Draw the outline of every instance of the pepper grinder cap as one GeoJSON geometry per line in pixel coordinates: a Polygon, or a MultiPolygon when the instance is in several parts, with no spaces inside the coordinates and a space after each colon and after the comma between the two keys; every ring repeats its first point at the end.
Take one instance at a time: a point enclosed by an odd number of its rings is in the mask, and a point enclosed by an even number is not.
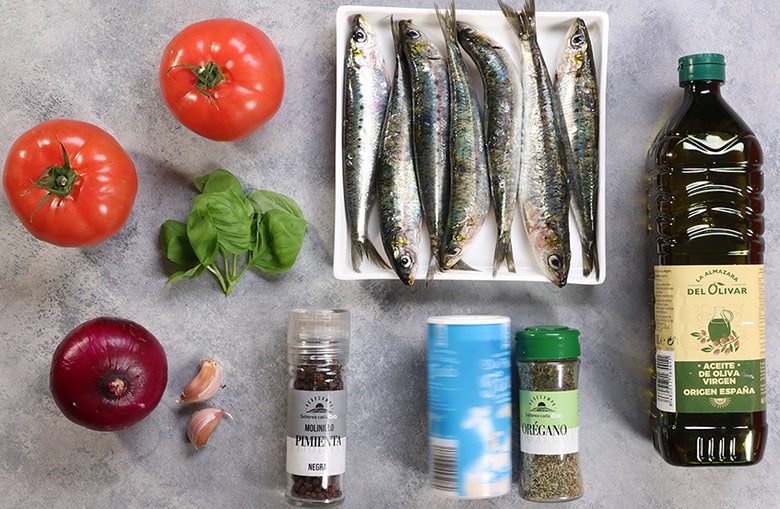
{"type": "Polygon", "coordinates": [[[288,360],[292,362],[300,362],[302,358],[314,361],[321,360],[325,361],[335,357],[340,358],[342,363],[347,363],[350,332],[350,320],[349,311],[345,309],[334,309],[300,308],[289,311],[287,346],[288,346],[288,360]]]}
{"type": "Polygon", "coordinates": [[[555,360],[575,358],[579,357],[581,352],[579,340],[580,331],[564,326],[535,326],[526,328],[516,333],[516,353],[519,360],[555,360]]]}

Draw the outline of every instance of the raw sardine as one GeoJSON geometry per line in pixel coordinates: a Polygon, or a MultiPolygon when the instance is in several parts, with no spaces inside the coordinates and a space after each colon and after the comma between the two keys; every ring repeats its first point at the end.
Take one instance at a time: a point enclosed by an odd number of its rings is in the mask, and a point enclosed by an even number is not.
{"type": "Polygon", "coordinates": [[[427,276],[430,281],[438,269],[439,253],[443,240],[449,207],[450,177],[448,154],[449,112],[449,92],[447,64],[436,46],[432,44],[423,32],[409,20],[401,20],[399,24],[405,59],[408,65],[411,84],[412,112],[412,124],[414,139],[415,164],[423,214],[429,231],[431,254],[427,276]]]}
{"type": "Polygon", "coordinates": [[[395,76],[392,82],[386,113],[383,125],[378,161],[378,197],[381,234],[385,251],[397,275],[406,285],[414,284],[418,255],[422,221],[422,214],[413,159],[413,138],[411,124],[411,99],[408,74],[402,60],[402,49],[397,24],[391,19],[395,53],[395,76]]]}
{"type": "Polygon", "coordinates": [[[449,142],[451,181],[450,190],[450,207],[445,234],[444,248],[440,255],[440,264],[443,269],[459,268],[470,269],[461,259],[466,247],[483,225],[489,208],[489,184],[482,126],[477,99],[458,44],[454,1],[447,10],[435,9],[446,43],[446,51],[449,74],[450,102],[450,125],[449,142]]]}
{"type": "Polygon", "coordinates": [[[501,0],[497,1],[519,39],[522,58],[521,73],[524,95],[521,178],[518,198],[525,229],[538,265],[549,280],[559,288],[566,284],[570,263],[569,228],[568,224],[569,202],[567,159],[567,136],[562,116],[560,103],[555,92],[536,37],[535,0],[526,0],[523,11],[516,11],[501,0]]]}
{"type": "Polygon", "coordinates": [[[382,125],[389,91],[387,71],[377,40],[377,36],[363,15],[358,14],[353,17],[345,61],[344,76],[343,139],[343,168],[345,207],[351,243],[351,258],[353,269],[358,273],[362,262],[366,257],[379,266],[388,267],[368,237],[368,218],[376,197],[376,164],[382,125]]]}
{"type": "Polygon", "coordinates": [[[599,129],[599,109],[596,70],[591,43],[586,23],[578,17],[572,23],[566,35],[556,71],[555,85],[561,103],[571,149],[570,180],[571,206],[582,244],[583,258],[583,275],[587,277],[594,269],[597,279],[599,275],[599,266],[596,242],[596,229],[599,181],[599,156],[598,151],[599,129]]]}
{"type": "Polygon", "coordinates": [[[516,272],[511,241],[511,232],[516,208],[521,158],[522,119],[523,103],[521,82],[518,71],[509,53],[499,43],[469,24],[458,21],[458,40],[477,66],[483,83],[484,99],[483,119],[491,197],[497,225],[497,238],[493,262],[494,277],[505,260],[509,272],[516,272]]]}

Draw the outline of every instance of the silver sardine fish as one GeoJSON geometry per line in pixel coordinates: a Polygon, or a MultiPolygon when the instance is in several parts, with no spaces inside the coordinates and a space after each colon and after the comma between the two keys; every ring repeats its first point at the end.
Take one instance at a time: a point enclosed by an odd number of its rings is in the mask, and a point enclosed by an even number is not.
{"type": "Polygon", "coordinates": [[[422,222],[422,213],[414,164],[411,108],[412,108],[408,74],[402,59],[402,49],[397,24],[391,19],[395,51],[395,76],[392,82],[386,113],[383,125],[378,161],[378,197],[381,235],[385,251],[398,277],[407,285],[412,285],[415,280],[415,272],[417,265],[422,222]]]}
{"type": "Polygon", "coordinates": [[[449,91],[447,63],[437,48],[418,27],[408,20],[401,20],[399,24],[405,59],[409,69],[412,103],[412,125],[414,137],[414,153],[421,203],[430,238],[431,255],[426,279],[431,280],[438,269],[439,255],[443,240],[449,206],[450,178],[448,146],[449,122],[449,91]]]}
{"type": "Polygon", "coordinates": [[[389,267],[368,237],[368,218],[376,197],[376,165],[382,126],[389,92],[387,69],[377,41],[377,36],[363,15],[358,14],[353,17],[344,66],[343,139],[343,172],[346,216],[350,235],[352,267],[356,272],[360,272],[361,264],[366,257],[378,266],[389,267]]]}
{"type": "Polygon", "coordinates": [[[562,116],[560,103],[555,92],[536,37],[535,1],[527,0],[522,11],[516,11],[502,0],[497,0],[512,29],[518,35],[522,57],[521,74],[523,84],[524,100],[521,173],[518,198],[525,229],[537,263],[547,278],[555,285],[561,287],[566,284],[570,263],[569,227],[568,223],[569,203],[567,156],[567,136],[562,116]]]}
{"type": "Polygon", "coordinates": [[[599,105],[596,69],[591,42],[586,24],[583,19],[577,18],[572,23],[567,33],[556,70],[555,86],[561,103],[571,149],[570,179],[571,207],[581,241],[583,256],[583,275],[587,277],[594,269],[597,279],[599,275],[599,261],[596,242],[596,233],[599,181],[599,105]]]}
{"type": "Polygon", "coordinates": [[[521,159],[522,119],[523,105],[522,86],[518,70],[508,52],[496,41],[473,26],[463,22],[458,22],[458,41],[477,66],[482,80],[484,94],[483,119],[491,197],[497,225],[497,238],[493,262],[493,275],[495,275],[505,261],[509,272],[516,272],[511,240],[511,233],[516,209],[521,159]]]}
{"type": "Polygon", "coordinates": [[[450,207],[445,234],[444,248],[440,255],[440,266],[444,269],[470,269],[461,259],[467,246],[480,230],[485,220],[490,206],[488,174],[482,126],[477,99],[458,44],[454,1],[447,10],[435,9],[446,43],[446,51],[449,74],[450,100],[450,125],[449,142],[451,179],[450,192],[450,207]]]}

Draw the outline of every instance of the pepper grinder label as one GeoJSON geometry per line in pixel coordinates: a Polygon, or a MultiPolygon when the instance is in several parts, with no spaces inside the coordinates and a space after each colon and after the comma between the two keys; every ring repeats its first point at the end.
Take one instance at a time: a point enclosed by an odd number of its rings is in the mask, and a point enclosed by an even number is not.
{"type": "Polygon", "coordinates": [[[311,391],[295,390],[289,392],[288,403],[287,435],[287,458],[286,469],[289,474],[309,476],[331,476],[345,473],[346,465],[346,396],[346,390],[322,391],[311,391]]]}

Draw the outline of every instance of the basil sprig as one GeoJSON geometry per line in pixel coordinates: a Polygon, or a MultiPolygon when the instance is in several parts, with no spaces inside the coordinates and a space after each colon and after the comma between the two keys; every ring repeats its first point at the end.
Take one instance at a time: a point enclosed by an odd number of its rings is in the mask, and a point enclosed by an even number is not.
{"type": "Polygon", "coordinates": [[[287,196],[267,190],[252,190],[245,195],[242,186],[235,176],[223,169],[193,179],[199,194],[194,197],[192,209],[185,223],[174,220],[166,220],[161,227],[160,239],[168,260],[186,269],[173,273],[168,279],[168,283],[196,278],[208,270],[216,277],[226,295],[230,295],[235,285],[248,268],[252,267],[268,274],[277,274],[289,270],[295,262],[302,245],[307,224],[297,203],[287,196]]]}

